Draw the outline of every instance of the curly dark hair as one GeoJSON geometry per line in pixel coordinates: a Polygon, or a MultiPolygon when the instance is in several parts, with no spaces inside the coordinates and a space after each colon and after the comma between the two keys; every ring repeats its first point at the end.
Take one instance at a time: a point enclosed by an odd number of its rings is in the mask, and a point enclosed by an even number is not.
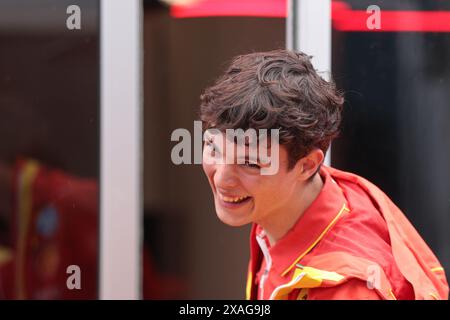
{"type": "Polygon", "coordinates": [[[344,99],[342,93],[337,90],[333,81],[327,82],[319,76],[310,61],[311,57],[301,52],[280,49],[267,52],[258,52],[237,56],[221,77],[201,95],[200,118],[203,123],[204,130],[214,128],[223,131],[227,129],[280,129],[280,144],[287,148],[289,159],[288,169],[292,169],[297,161],[316,148],[320,148],[325,154],[332,140],[338,135],[341,118],[341,113],[344,99]]]}

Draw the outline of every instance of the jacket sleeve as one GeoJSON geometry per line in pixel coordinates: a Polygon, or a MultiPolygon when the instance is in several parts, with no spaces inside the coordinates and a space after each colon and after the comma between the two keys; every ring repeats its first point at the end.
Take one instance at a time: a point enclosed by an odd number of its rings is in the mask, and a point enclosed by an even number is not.
{"type": "Polygon", "coordinates": [[[352,279],[342,284],[334,287],[322,287],[310,289],[308,293],[307,300],[380,300],[382,299],[374,289],[368,289],[366,282],[358,279],[352,279]]]}

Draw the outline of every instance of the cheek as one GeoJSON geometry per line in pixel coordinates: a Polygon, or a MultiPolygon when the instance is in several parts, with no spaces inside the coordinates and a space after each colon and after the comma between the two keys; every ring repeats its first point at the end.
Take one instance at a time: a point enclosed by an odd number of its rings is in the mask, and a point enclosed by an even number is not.
{"type": "Polygon", "coordinates": [[[213,156],[212,158],[209,152],[209,148],[206,146],[205,146],[203,151],[202,158],[202,167],[204,172],[208,178],[208,180],[209,178],[211,181],[215,171],[215,166],[213,156]]]}
{"type": "Polygon", "coordinates": [[[256,202],[266,203],[266,201],[270,201],[271,193],[270,183],[260,176],[251,176],[247,177],[242,177],[241,180],[242,187],[253,197],[256,202]]]}
{"type": "Polygon", "coordinates": [[[208,178],[209,180],[213,180],[212,179],[214,172],[214,165],[207,164],[203,163],[202,166],[203,170],[205,174],[208,178]]]}
{"type": "Polygon", "coordinates": [[[261,179],[258,183],[256,187],[257,192],[256,197],[256,201],[261,205],[265,207],[271,207],[276,206],[277,203],[282,202],[285,197],[287,197],[286,182],[282,179],[266,178],[268,179],[261,179]]]}

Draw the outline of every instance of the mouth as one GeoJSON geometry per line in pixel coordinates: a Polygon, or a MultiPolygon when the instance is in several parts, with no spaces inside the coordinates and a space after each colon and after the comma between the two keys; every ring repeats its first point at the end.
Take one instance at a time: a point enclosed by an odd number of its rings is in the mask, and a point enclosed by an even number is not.
{"type": "Polygon", "coordinates": [[[226,196],[220,193],[218,193],[218,197],[223,207],[224,206],[230,208],[236,208],[242,206],[250,201],[253,198],[250,196],[226,196]]]}

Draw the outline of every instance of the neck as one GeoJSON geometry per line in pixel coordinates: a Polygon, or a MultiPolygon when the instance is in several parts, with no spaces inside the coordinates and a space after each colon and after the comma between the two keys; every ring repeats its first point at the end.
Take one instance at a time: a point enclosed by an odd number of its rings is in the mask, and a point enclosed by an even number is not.
{"type": "Polygon", "coordinates": [[[287,205],[273,213],[263,221],[257,222],[265,231],[268,237],[271,246],[275,245],[296,223],[304,213],[306,210],[318,196],[323,186],[323,182],[318,172],[312,180],[308,182],[303,186],[301,191],[294,192],[291,200],[287,205]]]}

